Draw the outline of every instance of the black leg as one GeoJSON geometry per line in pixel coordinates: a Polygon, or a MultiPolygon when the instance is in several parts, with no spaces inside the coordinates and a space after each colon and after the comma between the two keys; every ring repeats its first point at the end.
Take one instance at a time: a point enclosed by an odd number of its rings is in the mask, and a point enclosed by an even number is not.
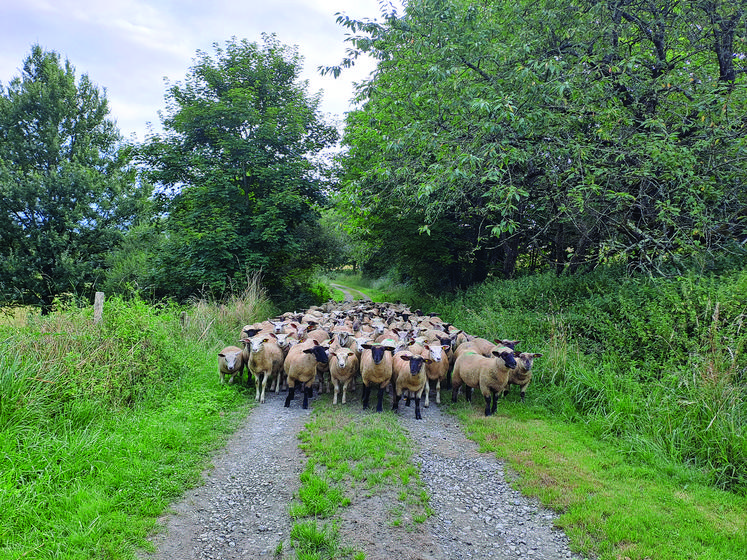
{"type": "Polygon", "coordinates": [[[288,395],[285,402],[285,407],[289,407],[291,402],[294,398],[295,388],[294,387],[290,388],[289,387],[288,395]]]}
{"type": "Polygon", "coordinates": [[[458,394],[458,387],[453,387],[452,390],[452,403],[453,403],[457,402],[458,394]]]}
{"type": "Polygon", "coordinates": [[[396,413],[398,413],[398,408],[399,402],[401,397],[396,395],[393,397],[393,401],[392,410],[396,413]]]}
{"type": "Polygon", "coordinates": [[[304,398],[302,408],[304,409],[308,409],[309,400],[310,398],[313,394],[313,390],[311,387],[307,387],[305,388],[304,389],[304,398]]]}
{"type": "Polygon", "coordinates": [[[415,418],[418,419],[422,419],[420,404],[421,398],[417,397],[415,397],[415,418]]]}
{"type": "Polygon", "coordinates": [[[363,409],[367,409],[369,405],[369,401],[371,389],[370,386],[363,385],[363,395],[362,399],[363,409]]]}
{"type": "Polygon", "coordinates": [[[465,386],[465,394],[467,402],[470,402],[471,404],[472,396],[472,388],[468,386],[465,386]]]}
{"type": "Polygon", "coordinates": [[[383,410],[383,397],[385,390],[384,388],[379,388],[377,398],[377,407],[376,411],[378,412],[382,412],[383,410]]]}

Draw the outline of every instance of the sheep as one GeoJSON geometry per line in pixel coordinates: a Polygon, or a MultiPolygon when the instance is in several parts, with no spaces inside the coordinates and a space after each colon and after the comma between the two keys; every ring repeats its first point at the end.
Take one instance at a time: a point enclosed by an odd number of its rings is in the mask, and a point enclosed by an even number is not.
{"type": "Polygon", "coordinates": [[[261,403],[265,403],[265,392],[267,383],[270,378],[276,378],[276,393],[277,391],[277,379],[284,362],[284,355],[273,334],[260,334],[250,339],[243,339],[242,342],[249,351],[248,366],[250,374],[254,377],[256,388],[256,395],[255,400],[261,403]]]}
{"type": "Polygon", "coordinates": [[[430,381],[435,381],[436,399],[436,404],[441,404],[440,394],[441,382],[446,380],[450,364],[447,353],[450,348],[450,345],[425,344],[421,355],[430,360],[426,364],[426,382],[424,407],[429,408],[430,381]]]}
{"type": "Polygon", "coordinates": [[[341,384],[342,386],[342,404],[346,404],[346,395],[348,386],[357,374],[359,370],[359,362],[355,353],[350,348],[342,347],[330,352],[330,358],[329,365],[331,380],[334,390],[333,404],[337,404],[341,384]]]}
{"type": "Polygon", "coordinates": [[[321,345],[315,340],[307,340],[292,347],[289,351],[283,366],[287,378],[288,394],[284,406],[288,408],[295,395],[295,387],[297,382],[304,388],[304,398],[302,408],[307,409],[309,399],[312,395],[312,385],[316,377],[317,369],[317,362],[327,363],[329,359],[327,352],[328,348],[321,345]]]}
{"type": "MultiPolygon", "coordinates": [[[[297,338],[292,334],[282,333],[276,335],[276,342],[283,354],[283,362],[286,358],[290,348],[299,342],[297,338]]],[[[287,388],[287,384],[285,381],[285,374],[283,369],[281,366],[275,378],[275,384],[271,389],[277,394],[280,392],[281,388],[287,388]]]]}
{"type": "Polygon", "coordinates": [[[398,413],[398,406],[402,395],[405,390],[410,391],[406,401],[409,407],[410,395],[414,395],[415,401],[415,417],[417,420],[422,419],[420,404],[422,394],[427,384],[427,379],[425,371],[426,364],[432,360],[423,356],[417,356],[408,351],[402,351],[394,355],[393,362],[393,401],[392,410],[398,413]]]}
{"type": "Polygon", "coordinates": [[[364,385],[363,392],[363,409],[368,408],[371,389],[372,385],[378,385],[377,406],[376,412],[383,412],[383,395],[386,388],[392,379],[392,354],[395,349],[393,341],[386,341],[381,343],[366,343],[362,344],[363,351],[361,355],[360,366],[362,380],[364,385]]]}
{"type": "Polygon", "coordinates": [[[514,356],[517,364],[515,368],[510,370],[508,382],[504,391],[504,396],[508,395],[511,385],[518,385],[520,389],[521,402],[525,402],[525,396],[526,390],[532,379],[532,372],[533,360],[542,356],[541,353],[514,352],[514,356]]]}
{"type": "Polygon", "coordinates": [[[243,369],[245,364],[243,350],[235,346],[227,346],[221,350],[218,354],[219,373],[220,383],[225,384],[225,375],[230,375],[228,383],[232,384],[237,374],[240,382],[243,369]]]}
{"type": "Polygon", "coordinates": [[[479,386],[486,402],[485,416],[491,415],[497,409],[497,394],[503,392],[508,383],[509,370],[517,367],[513,352],[509,347],[498,347],[492,351],[493,357],[489,358],[475,352],[467,352],[460,354],[455,363],[452,381],[452,402],[456,402],[459,389],[462,383],[466,384],[465,393],[467,401],[471,403],[471,389],[479,386]]]}
{"type": "Polygon", "coordinates": [[[244,326],[241,331],[239,339],[252,338],[258,334],[262,331],[262,327],[261,323],[256,323],[250,324],[244,326]]]}

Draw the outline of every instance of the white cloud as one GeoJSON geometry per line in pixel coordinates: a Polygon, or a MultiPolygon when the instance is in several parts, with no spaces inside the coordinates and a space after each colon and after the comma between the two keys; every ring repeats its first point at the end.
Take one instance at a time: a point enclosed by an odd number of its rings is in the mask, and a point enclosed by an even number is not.
{"type": "Polygon", "coordinates": [[[107,0],[5,0],[0,21],[0,84],[5,85],[20,72],[21,65],[35,42],[71,61],[78,76],[85,73],[94,83],[107,90],[112,115],[124,136],[135,134],[139,140],[144,139],[147,121],[159,125],[158,111],[164,109],[165,78],[172,82],[183,80],[198,49],[213,54],[213,43],[224,44],[233,37],[259,42],[262,32],[275,33],[282,43],[299,46],[299,52],[305,59],[304,78],[309,80],[311,92],[324,90],[322,110],[339,116],[347,110],[353,93],[351,83],[361,79],[373,69],[373,63],[360,65],[337,80],[319,75],[316,67],[338,64],[345,54],[345,30],[335,22],[335,12],[345,12],[353,17],[375,19],[380,17],[378,0],[218,0],[211,2],[200,0],[107,0]]]}

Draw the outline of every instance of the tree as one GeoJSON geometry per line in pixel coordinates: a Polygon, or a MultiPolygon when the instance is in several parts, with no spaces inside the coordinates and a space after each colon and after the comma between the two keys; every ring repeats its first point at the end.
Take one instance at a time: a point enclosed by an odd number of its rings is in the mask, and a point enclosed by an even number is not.
{"type": "Polygon", "coordinates": [[[55,297],[69,293],[92,298],[96,283],[103,273],[105,256],[121,241],[124,230],[141,210],[148,192],[136,182],[136,170],[130,165],[131,148],[124,145],[113,121],[109,120],[107,98],[84,74],[76,84],[74,67],[67,61],[62,65],[58,54],[34,45],[23,65],[21,76],[13,79],[0,98],[0,264],[0,299],[3,304],[37,305],[45,313],[51,310],[55,297]]]}
{"type": "Polygon", "coordinates": [[[315,205],[323,202],[324,167],[315,156],[338,140],[336,129],[324,123],[318,109],[321,96],[308,94],[308,84],[299,80],[302,60],[296,49],[284,46],[273,36],[265,35],[263,45],[233,38],[223,49],[216,44],[214,58],[200,51],[184,83],[172,85],[167,92],[167,116],[162,119],[166,134],[152,137],[139,153],[164,202],[167,242],[154,264],[159,276],[155,280],[161,295],[172,295],[182,299],[209,289],[216,296],[245,279],[248,271],[262,270],[266,286],[274,293],[289,293],[305,282],[314,266],[323,261],[324,256],[310,251],[319,224],[315,205]]]}
{"type": "MultiPolygon", "coordinates": [[[[611,260],[625,260],[633,267],[659,273],[679,270],[694,259],[707,261],[719,253],[742,252],[739,246],[747,237],[745,179],[747,91],[744,82],[745,2],[710,1],[544,0],[537,2],[475,2],[471,0],[412,0],[403,15],[386,14],[383,23],[355,21],[340,15],[338,22],[350,30],[351,52],[340,67],[325,69],[336,74],[365,52],[378,58],[377,72],[359,91],[360,109],[349,116],[344,141],[347,148],[342,196],[355,231],[372,232],[369,217],[384,217],[380,229],[399,223],[390,217],[405,216],[425,236],[436,223],[464,243],[454,260],[469,255],[464,277],[454,285],[472,282],[489,273],[513,276],[519,268],[540,264],[568,273],[611,260]]],[[[423,278],[443,280],[440,262],[423,278]]],[[[418,256],[410,252],[398,254],[401,263],[418,256]]]]}

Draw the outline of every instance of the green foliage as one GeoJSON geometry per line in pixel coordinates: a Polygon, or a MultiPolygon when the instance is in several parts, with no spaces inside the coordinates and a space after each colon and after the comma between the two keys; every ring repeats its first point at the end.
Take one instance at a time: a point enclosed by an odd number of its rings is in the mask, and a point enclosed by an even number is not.
{"type": "Polygon", "coordinates": [[[59,55],[35,45],[23,65],[21,76],[12,79],[0,99],[0,235],[0,302],[7,304],[33,305],[41,307],[43,313],[50,312],[55,297],[71,292],[92,300],[96,282],[104,273],[106,256],[120,243],[123,233],[137,215],[145,210],[149,188],[136,182],[136,169],[130,164],[131,148],[123,144],[113,121],[109,120],[106,96],[84,74],[76,83],[74,67],[69,62],[61,63],[59,55]]]}
{"type": "MultiPolygon", "coordinates": [[[[0,353],[0,454],[3,458],[0,491],[0,558],[133,558],[135,547],[149,546],[145,539],[166,507],[188,486],[198,483],[210,457],[247,413],[243,392],[217,384],[215,346],[221,343],[219,328],[199,329],[180,324],[181,308],[173,306],[149,306],[136,299],[110,298],[105,304],[103,322],[94,326],[91,310],[68,306],[50,315],[29,317],[26,323],[0,327],[0,346],[11,351],[0,353]]],[[[189,309],[189,324],[196,328],[207,316],[220,317],[220,306],[189,309]]],[[[245,293],[241,310],[262,309],[262,301],[255,305],[245,293]]],[[[242,318],[249,323],[264,317],[248,315],[242,318]]]]}
{"type": "Polygon", "coordinates": [[[263,45],[232,39],[223,49],[215,45],[215,57],[200,51],[184,83],[173,84],[167,92],[168,114],[162,121],[166,134],[153,136],[139,151],[139,159],[144,163],[164,205],[164,232],[159,252],[148,256],[154,275],[146,280],[158,297],[171,296],[181,300],[207,292],[218,299],[251,272],[262,270],[266,287],[281,299],[304,290],[316,266],[324,262],[324,251],[319,249],[320,232],[315,204],[323,200],[321,188],[327,173],[314,156],[337,140],[337,131],[323,122],[318,110],[320,95],[309,95],[306,83],[299,81],[302,60],[295,49],[280,44],[274,36],[265,36],[263,45]]]}
{"type": "Polygon", "coordinates": [[[535,361],[532,400],[560,417],[585,424],[590,433],[614,443],[629,456],[646,463],[684,464],[695,468],[709,484],[743,493],[747,487],[747,447],[744,430],[747,419],[747,354],[747,334],[744,329],[747,270],[739,269],[716,276],[691,275],[675,278],[629,278],[613,267],[582,276],[556,278],[550,273],[512,280],[494,280],[462,293],[436,299],[430,303],[448,321],[470,333],[488,338],[513,338],[521,341],[517,349],[544,353],[535,361]]]}
{"type": "Polygon", "coordinates": [[[387,263],[432,290],[475,284],[492,274],[508,277],[539,269],[574,272],[609,262],[625,262],[634,268],[665,275],[697,264],[708,270],[722,253],[744,257],[745,213],[744,123],[739,117],[747,106],[744,75],[735,71],[735,61],[745,56],[742,38],[746,12],[732,3],[604,3],[573,0],[477,4],[466,0],[421,0],[408,2],[404,15],[384,14],[383,23],[361,22],[340,15],[338,22],[350,32],[351,52],[343,67],[365,52],[380,60],[375,74],[359,91],[360,108],[349,115],[345,135],[344,175],[337,207],[349,216],[349,230],[362,246],[360,262],[387,263]],[[442,252],[421,257],[431,235],[442,252]]]}

